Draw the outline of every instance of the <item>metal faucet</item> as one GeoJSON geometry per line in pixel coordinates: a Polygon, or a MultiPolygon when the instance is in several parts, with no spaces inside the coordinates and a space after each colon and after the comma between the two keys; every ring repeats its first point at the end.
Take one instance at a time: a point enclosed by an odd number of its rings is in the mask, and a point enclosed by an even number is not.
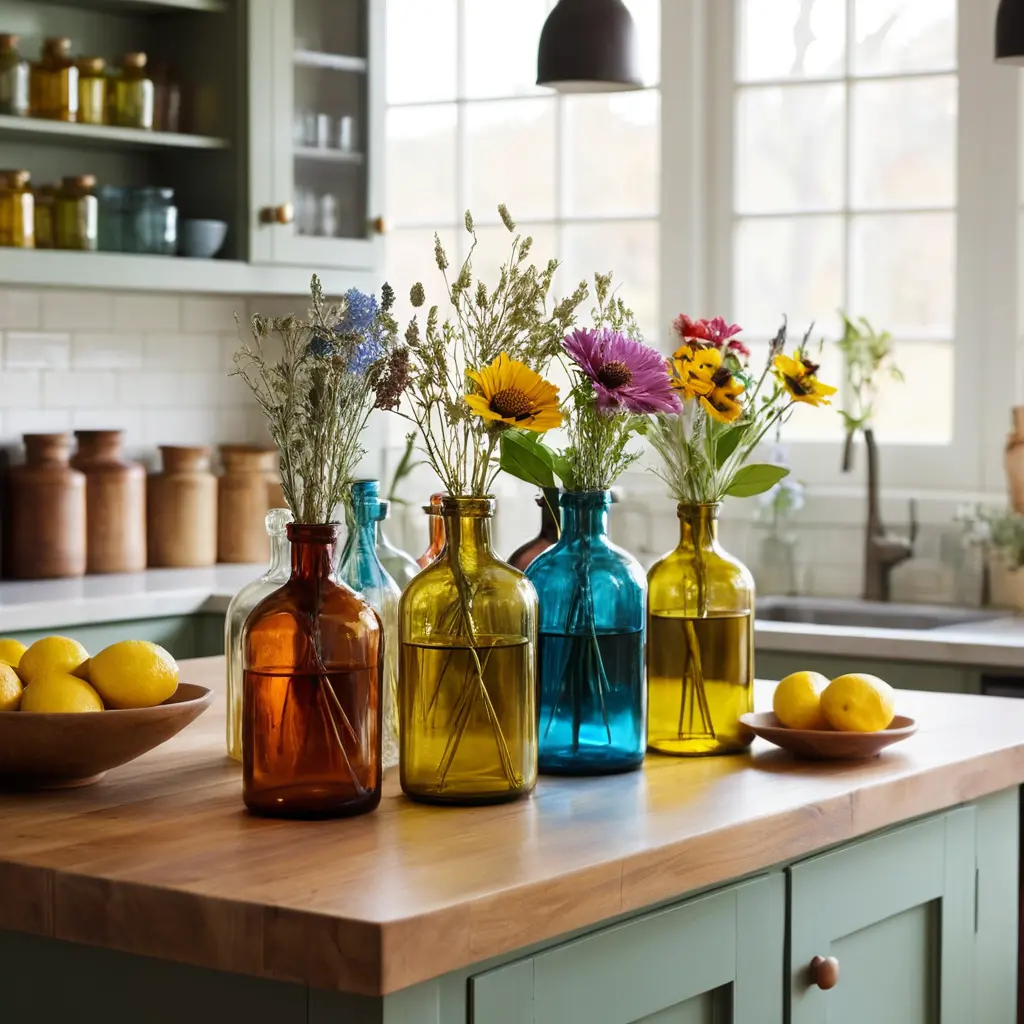
{"type": "MultiPolygon", "coordinates": [[[[917,502],[911,498],[909,505],[909,533],[906,538],[889,535],[882,523],[879,506],[878,463],[878,450],[872,429],[864,427],[863,432],[867,451],[868,469],[868,514],[865,539],[864,584],[863,596],[866,600],[887,601],[891,600],[890,574],[893,568],[912,557],[918,532],[917,502]]],[[[848,471],[852,468],[853,434],[849,433],[844,453],[843,471],[848,471]]]]}

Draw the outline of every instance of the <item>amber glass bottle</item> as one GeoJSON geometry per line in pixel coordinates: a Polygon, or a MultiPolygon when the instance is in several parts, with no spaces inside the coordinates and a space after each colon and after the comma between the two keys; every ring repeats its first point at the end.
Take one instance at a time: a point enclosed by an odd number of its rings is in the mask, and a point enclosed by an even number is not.
{"type": "Polygon", "coordinates": [[[75,121],[77,117],[78,101],[78,70],[70,55],[71,40],[67,38],[56,37],[44,39],[40,60],[30,66],[30,112],[32,116],[67,121],[75,121]]]}
{"type": "Polygon", "coordinates": [[[143,53],[130,53],[124,55],[120,75],[113,80],[115,123],[121,126],[148,129],[153,129],[155,96],[154,83],[146,72],[147,55],[143,53]]]}
{"type": "Polygon", "coordinates": [[[16,170],[0,175],[0,240],[0,246],[22,248],[35,248],[35,227],[34,196],[29,186],[30,176],[28,171],[16,170]]]}
{"type": "Polygon", "coordinates": [[[429,505],[423,509],[427,513],[429,528],[429,544],[427,550],[416,560],[421,569],[432,563],[441,553],[444,547],[445,537],[444,523],[441,513],[441,503],[445,496],[444,492],[438,492],[431,495],[429,505]]]}
{"type": "Polygon", "coordinates": [[[444,554],[416,576],[404,591],[399,610],[400,663],[399,678],[401,785],[409,796],[430,802],[463,804],[503,802],[531,792],[537,773],[536,667],[537,596],[527,578],[496,557],[490,544],[494,502],[490,498],[444,498],[441,508],[446,538],[444,554]]]}
{"type": "Polygon", "coordinates": [[[287,583],[256,605],[243,627],[243,797],[250,811],[270,816],[315,818],[353,815],[373,810],[380,801],[382,775],[381,744],[384,649],[383,630],[378,616],[362,597],[336,581],[333,568],[338,524],[288,525],[292,571],[287,583]]]}
{"type": "Polygon", "coordinates": [[[722,549],[717,540],[717,504],[679,504],[677,511],[680,522],[680,542],[677,548],[655,564],[648,573],[648,748],[667,754],[694,755],[731,753],[744,750],[754,737],[739,721],[740,715],[753,710],[753,630],[754,582],[748,569],[722,549]]]}
{"type": "Polygon", "coordinates": [[[78,108],[77,119],[80,123],[97,124],[105,124],[107,115],[107,79],[104,59],[97,57],[81,59],[75,62],[78,69],[78,108]]]}

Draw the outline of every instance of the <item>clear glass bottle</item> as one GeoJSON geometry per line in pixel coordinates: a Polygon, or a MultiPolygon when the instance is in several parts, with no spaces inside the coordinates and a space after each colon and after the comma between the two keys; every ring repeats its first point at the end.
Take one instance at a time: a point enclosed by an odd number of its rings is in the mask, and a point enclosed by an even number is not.
{"type": "Polygon", "coordinates": [[[119,186],[105,185],[97,189],[98,211],[98,247],[101,251],[116,252],[134,251],[126,248],[126,210],[127,190],[119,186]]]}
{"type": "Polygon", "coordinates": [[[288,524],[291,552],[290,580],[255,606],[243,628],[243,799],[251,812],[271,816],[310,818],[355,815],[373,810],[380,802],[382,774],[381,747],[383,661],[383,630],[379,617],[366,600],[336,579],[333,567],[338,524],[288,524]]]}
{"type": "Polygon", "coordinates": [[[155,95],[154,83],[146,72],[147,58],[146,53],[128,53],[122,58],[121,73],[114,81],[114,99],[115,123],[120,126],[151,130],[153,128],[155,95]]]}
{"type": "Polygon", "coordinates": [[[738,719],[753,708],[754,652],[753,646],[754,580],[745,566],[722,549],[717,540],[718,505],[679,503],[680,541],[676,549],[657,562],[648,572],[648,748],[673,755],[726,754],[745,750],[754,738],[738,719]]]}
{"type": "Polygon", "coordinates": [[[646,689],[644,659],[646,578],[642,567],[632,555],[612,543],[608,535],[609,491],[565,492],[561,497],[562,532],[558,542],[531,562],[525,573],[537,591],[540,611],[539,640],[539,766],[541,772],[582,775],[605,774],[630,770],[641,766],[646,748],[646,689]]]}
{"type": "Polygon", "coordinates": [[[54,185],[43,185],[33,190],[34,206],[34,226],[35,248],[40,249],[55,249],[55,204],[58,187],[54,185]]]}
{"type": "Polygon", "coordinates": [[[402,591],[420,571],[420,567],[412,556],[392,544],[384,532],[383,523],[379,521],[376,532],[376,549],[378,558],[385,569],[402,591]]]}
{"type": "Polygon", "coordinates": [[[71,40],[65,37],[52,37],[44,40],[40,60],[30,66],[30,112],[32,116],[67,121],[75,121],[77,117],[78,99],[78,70],[70,56],[71,40]]]}
{"type": "Polygon", "coordinates": [[[29,64],[21,55],[18,49],[19,36],[8,33],[0,34],[0,114],[11,116],[24,116],[28,114],[30,105],[29,82],[29,64]]]}
{"type": "Polygon", "coordinates": [[[0,188],[0,247],[35,248],[35,227],[34,196],[29,186],[30,178],[29,172],[24,170],[4,172],[0,188]]]}
{"type": "Polygon", "coordinates": [[[61,187],[57,193],[54,206],[54,239],[56,248],[62,249],[95,251],[98,247],[98,200],[94,193],[96,179],[92,174],[63,178],[61,187]]]}
{"type": "Polygon", "coordinates": [[[293,520],[289,509],[275,508],[266,514],[266,528],[270,541],[271,554],[268,569],[261,577],[244,586],[234,595],[227,610],[225,622],[225,652],[227,663],[227,752],[236,761],[242,762],[242,713],[243,691],[242,636],[243,627],[250,612],[264,598],[287,582],[290,574],[290,547],[287,535],[287,525],[293,520]]]}
{"type": "Polygon", "coordinates": [[[490,541],[495,502],[490,498],[446,496],[441,504],[446,534],[445,553],[410,582],[399,605],[399,629],[401,649],[399,674],[401,785],[407,796],[428,802],[460,804],[498,803],[524,796],[534,789],[537,771],[536,653],[537,631],[537,596],[526,577],[496,557],[490,541]]]}
{"type": "Polygon", "coordinates": [[[174,255],[177,249],[178,229],[177,208],[174,204],[174,189],[146,187],[135,191],[135,218],[137,247],[135,251],[163,255],[174,255]]]}
{"type": "Polygon", "coordinates": [[[441,514],[441,504],[445,495],[443,491],[431,495],[429,505],[423,508],[428,517],[429,531],[429,544],[427,550],[417,559],[417,563],[420,568],[424,568],[435,560],[443,551],[445,539],[444,524],[441,514]]]}
{"type": "Polygon", "coordinates": [[[107,112],[107,79],[104,59],[99,57],[79,59],[76,63],[78,74],[78,108],[77,119],[80,123],[97,124],[106,124],[107,112]]]}
{"type": "Polygon", "coordinates": [[[515,550],[509,558],[509,564],[521,571],[525,570],[539,554],[551,548],[558,541],[560,532],[559,517],[559,488],[545,488],[541,496],[536,499],[536,503],[541,510],[541,523],[538,535],[515,550]]]}
{"type": "Polygon", "coordinates": [[[363,480],[352,483],[346,515],[348,535],[337,569],[339,579],[366,598],[380,617],[384,626],[385,652],[382,747],[383,767],[388,768],[398,764],[397,666],[398,662],[398,605],[401,594],[399,587],[386,571],[378,558],[375,547],[376,526],[387,514],[388,503],[379,498],[379,480],[363,480]]]}

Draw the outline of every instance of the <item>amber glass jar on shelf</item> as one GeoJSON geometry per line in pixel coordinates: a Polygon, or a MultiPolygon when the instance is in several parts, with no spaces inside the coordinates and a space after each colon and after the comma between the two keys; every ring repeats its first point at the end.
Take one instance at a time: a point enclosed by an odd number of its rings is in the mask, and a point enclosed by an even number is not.
{"type": "Polygon", "coordinates": [[[34,208],[34,227],[35,249],[55,249],[55,204],[58,188],[53,185],[43,185],[33,190],[34,208]]]}
{"type": "Polygon", "coordinates": [[[753,651],[754,581],[748,569],[722,549],[717,538],[718,504],[679,504],[680,544],[651,568],[648,575],[648,744],[650,749],[676,755],[728,754],[745,750],[754,737],[739,721],[741,715],[753,710],[754,655],[753,651]]]}
{"type": "Polygon", "coordinates": [[[95,251],[98,247],[98,201],[94,193],[96,180],[92,174],[64,178],[55,198],[54,209],[54,240],[56,248],[62,249],[95,251]]]}
{"type": "Polygon", "coordinates": [[[105,124],[107,116],[107,77],[105,71],[105,62],[102,57],[79,59],[76,63],[78,71],[78,109],[77,120],[82,123],[95,124],[105,124]]]}
{"type": "Polygon", "coordinates": [[[254,607],[243,628],[243,696],[242,719],[243,797],[250,811],[269,816],[310,818],[352,815],[373,810],[380,802],[382,774],[381,746],[384,645],[382,622],[365,599],[335,579],[333,567],[339,524],[292,524],[287,527],[291,550],[290,580],[254,607]]]}
{"type": "Polygon", "coordinates": [[[147,58],[146,53],[128,53],[123,56],[120,75],[113,80],[114,92],[114,123],[121,126],[148,129],[153,129],[155,96],[154,83],[146,72],[147,58]]]}
{"type": "Polygon", "coordinates": [[[29,187],[30,176],[27,170],[4,172],[0,181],[0,247],[34,248],[35,244],[34,196],[29,187]]]}
{"type": "Polygon", "coordinates": [[[399,688],[401,786],[408,796],[428,802],[462,804],[498,803],[522,796],[534,789],[537,773],[536,672],[537,596],[527,578],[495,556],[491,544],[492,498],[445,496],[440,507],[445,530],[445,552],[409,583],[399,605],[400,661],[399,688]]]}
{"type": "Polygon", "coordinates": [[[13,34],[5,33],[0,35],[0,114],[11,116],[25,116],[29,111],[29,66],[18,50],[19,37],[13,34]]]}
{"type": "Polygon", "coordinates": [[[32,116],[67,121],[75,121],[77,117],[78,101],[78,70],[70,56],[71,40],[62,36],[44,39],[40,60],[30,66],[30,112],[32,116]]]}

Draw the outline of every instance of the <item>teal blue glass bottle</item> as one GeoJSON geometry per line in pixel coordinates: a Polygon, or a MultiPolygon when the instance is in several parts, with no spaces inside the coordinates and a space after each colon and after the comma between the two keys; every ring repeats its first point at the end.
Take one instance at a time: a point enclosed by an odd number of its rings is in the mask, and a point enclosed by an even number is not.
{"type": "Polygon", "coordinates": [[[540,554],[525,571],[537,591],[539,602],[539,770],[551,774],[595,775],[632,770],[642,763],[646,747],[646,693],[644,657],[646,578],[641,564],[627,552],[612,543],[608,535],[609,491],[566,492],[561,495],[562,532],[557,544],[540,554]]]}
{"type": "Polygon", "coordinates": [[[346,510],[348,534],[344,548],[338,560],[337,575],[342,582],[361,594],[380,616],[384,629],[384,675],[382,746],[382,766],[387,769],[398,764],[398,709],[397,705],[398,605],[401,594],[400,588],[381,563],[376,550],[376,534],[379,523],[387,516],[388,503],[379,498],[379,482],[375,480],[359,480],[352,483],[346,510]]]}

